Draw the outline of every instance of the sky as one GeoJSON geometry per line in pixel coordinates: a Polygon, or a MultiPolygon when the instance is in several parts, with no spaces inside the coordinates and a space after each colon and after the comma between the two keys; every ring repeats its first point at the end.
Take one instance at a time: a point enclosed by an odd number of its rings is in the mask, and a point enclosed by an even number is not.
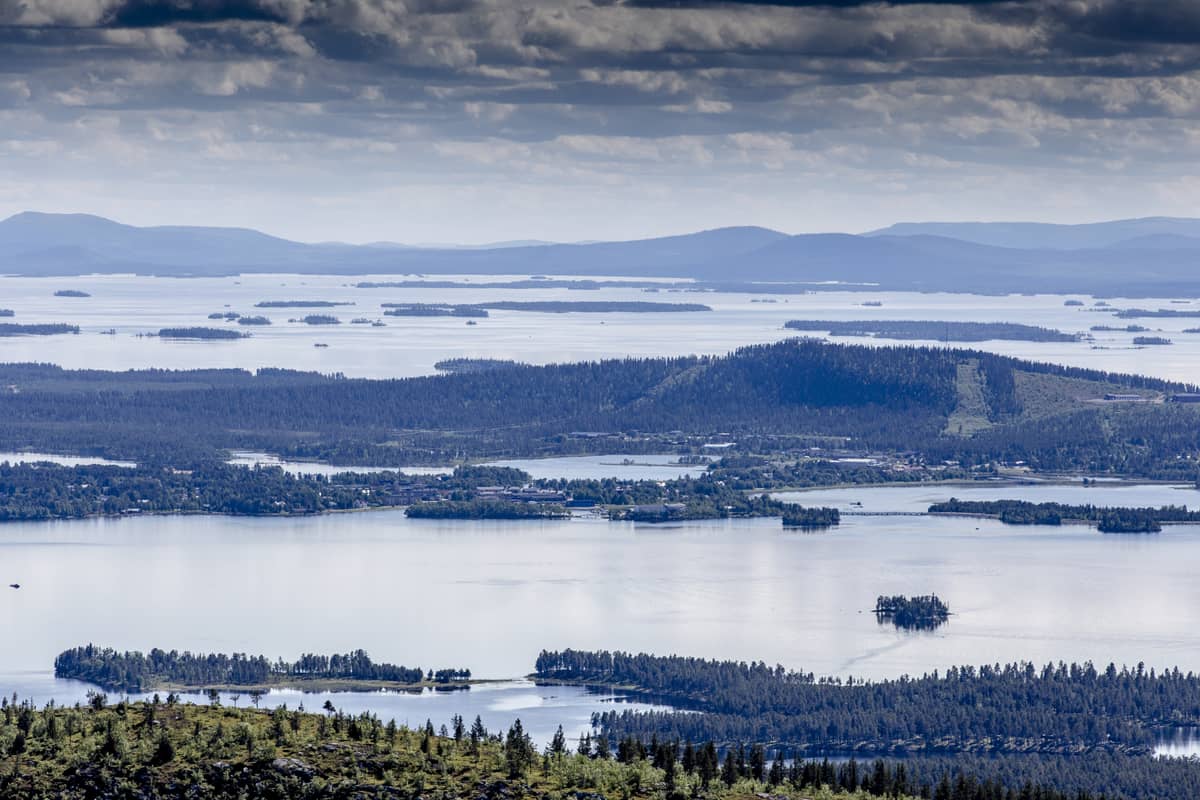
{"type": "Polygon", "coordinates": [[[133,224],[241,225],[304,241],[490,242],[523,239],[566,241],[637,238],[731,225],[761,225],[789,232],[862,231],[906,220],[1032,220],[1074,222],[1149,215],[1200,216],[1200,3],[1195,0],[1063,0],[966,2],[717,2],[674,0],[0,0],[0,216],[27,210],[95,213],[133,224]]]}

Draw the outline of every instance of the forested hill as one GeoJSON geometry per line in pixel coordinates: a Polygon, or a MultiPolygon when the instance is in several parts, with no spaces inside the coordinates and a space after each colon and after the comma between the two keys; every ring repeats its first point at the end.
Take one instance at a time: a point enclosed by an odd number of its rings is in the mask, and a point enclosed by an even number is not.
{"type": "MultiPolygon", "coordinates": [[[[380,459],[381,447],[394,459],[419,453],[483,455],[553,451],[564,443],[601,435],[652,435],[838,437],[859,448],[924,451],[983,459],[963,433],[984,430],[991,436],[988,453],[1012,447],[1013,441],[996,432],[1075,415],[1104,413],[1094,401],[1113,389],[1156,397],[1186,388],[1155,380],[1029,363],[979,352],[930,348],[874,348],[795,340],[741,349],[728,356],[620,360],[534,367],[518,365],[498,370],[399,380],[366,380],[273,370],[251,374],[234,370],[104,372],[63,370],[45,365],[0,365],[0,447],[99,452],[112,456],[169,463],[220,457],[224,448],[264,449],[273,452],[331,457],[348,464],[380,459]]],[[[1188,408],[1175,424],[1184,427],[1192,418],[1188,408]]],[[[1096,428],[1085,421],[1071,424],[1085,432],[1096,428]]]]}

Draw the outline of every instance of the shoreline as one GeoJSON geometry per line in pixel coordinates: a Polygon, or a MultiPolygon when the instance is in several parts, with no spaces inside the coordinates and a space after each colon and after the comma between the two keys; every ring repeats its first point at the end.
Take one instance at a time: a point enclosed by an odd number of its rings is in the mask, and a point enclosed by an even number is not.
{"type": "Polygon", "coordinates": [[[156,682],[135,690],[108,686],[80,677],[54,674],[55,680],[72,680],[87,684],[105,692],[124,695],[169,692],[184,694],[202,694],[213,690],[228,694],[250,694],[254,692],[268,693],[274,690],[295,690],[308,694],[331,693],[367,693],[390,692],[408,694],[422,694],[428,689],[438,692],[468,691],[472,686],[505,683],[523,679],[519,678],[494,678],[461,680],[444,683],[425,681],[414,683],[343,678],[305,678],[289,676],[276,681],[259,684],[238,685],[234,684],[206,684],[202,685],[184,684],[168,681],[156,682]]]}
{"type": "Polygon", "coordinates": [[[853,489],[928,487],[945,486],[960,486],[965,488],[982,487],[1076,486],[1083,487],[1083,479],[1092,481],[1086,488],[1153,486],[1173,486],[1183,488],[1196,488],[1177,480],[1161,480],[1113,477],[1096,478],[1092,476],[1052,474],[1044,478],[1034,477],[1027,478],[1009,477],[976,480],[954,479],[923,481],[892,481],[872,483],[842,483],[819,486],[791,487],[772,489],[755,489],[750,491],[761,494],[798,493],[808,493],[832,490],[853,489]]]}

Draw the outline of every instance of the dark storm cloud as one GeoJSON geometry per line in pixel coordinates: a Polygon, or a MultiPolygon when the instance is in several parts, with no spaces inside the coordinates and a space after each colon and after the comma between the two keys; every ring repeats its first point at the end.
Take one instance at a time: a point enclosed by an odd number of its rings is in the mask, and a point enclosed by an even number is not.
{"type": "Polygon", "coordinates": [[[278,7],[274,8],[262,3],[232,0],[131,0],[115,7],[102,19],[103,24],[112,27],[155,27],[186,23],[210,23],[228,21],[249,21],[287,23],[288,18],[278,7]]]}
{"type": "MultiPolygon", "coordinates": [[[[625,0],[619,4],[632,7],[669,9],[686,8],[712,8],[746,6],[761,6],[795,8],[825,7],[830,8],[852,8],[866,6],[946,5],[965,6],[981,6],[1002,3],[1032,2],[1032,0],[783,0],[625,0]]],[[[612,3],[596,2],[597,5],[618,4],[616,0],[612,3]]]]}
{"type": "Polygon", "coordinates": [[[1155,0],[1151,2],[1136,0],[1132,2],[1109,2],[1093,3],[1077,7],[1066,5],[1059,9],[1058,15],[1062,23],[1077,33],[1115,42],[1188,44],[1200,44],[1200,4],[1189,0],[1155,0]]]}

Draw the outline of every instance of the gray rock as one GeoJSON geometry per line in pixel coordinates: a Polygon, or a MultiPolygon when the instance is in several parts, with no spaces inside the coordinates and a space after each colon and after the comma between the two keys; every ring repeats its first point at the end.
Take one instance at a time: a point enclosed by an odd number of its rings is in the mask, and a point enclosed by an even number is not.
{"type": "Polygon", "coordinates": [[[280,757],[273,760],[271,765],[273,769],[280,773],[292,775],[298,775],[307,777],[312,775],[316,772],[312,767],[302,760],[295,758],[286,758],[280,757]]]}

